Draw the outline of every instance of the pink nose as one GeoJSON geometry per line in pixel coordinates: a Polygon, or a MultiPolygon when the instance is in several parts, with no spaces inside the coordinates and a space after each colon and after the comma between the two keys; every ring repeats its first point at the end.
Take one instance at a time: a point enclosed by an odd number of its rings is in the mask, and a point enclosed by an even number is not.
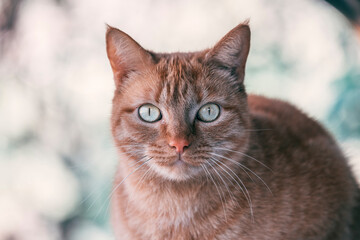
{"type": "Polygon", "coordinates": [[[170,146],[175,148],[177,153],[183,153],[184,149],[189,146],[189,142],[187,140],[183,139],[173,139],[169,141],[169,144],[170,146]]]}

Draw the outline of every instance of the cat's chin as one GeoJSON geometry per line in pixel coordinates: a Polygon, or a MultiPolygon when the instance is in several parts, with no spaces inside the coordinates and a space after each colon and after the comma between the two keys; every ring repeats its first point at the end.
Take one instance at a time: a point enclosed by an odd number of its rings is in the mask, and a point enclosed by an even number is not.
{"type": "Polygon", "coordinates": [[[162,164],[160,165],[155,163],[152,168],[160,175],[165,178],[169,180],[182,181],[188,180],[198,175],[201,170],[201,167],[192,165],[181,160],[178,160],[174,162],[166,165],[162,164]]]}

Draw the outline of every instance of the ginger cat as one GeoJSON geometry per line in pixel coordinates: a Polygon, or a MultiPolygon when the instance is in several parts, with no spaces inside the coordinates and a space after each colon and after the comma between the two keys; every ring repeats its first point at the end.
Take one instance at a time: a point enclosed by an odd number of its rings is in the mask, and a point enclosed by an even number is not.
{"type": "Polygon", "coordinates": [[[113,72],[116,88],[114,95],[111,123],[113,136],[120,156],[119,166],[116,174],[113,192],[111,211],[116,240],[188,240],[192,239],[245,240],[339,240],[360,239],[356,227],[358,186],[343,154],[331,136],[315,121],[288,103],[255,95],[247,95],[244,86],[245,65],[250,46],[250,28],[246,22],[235,27],[212,48],[200,52],[159,54],[146,50],[125,33],[109,26],[106,35],[107,52],[113,72]]]}

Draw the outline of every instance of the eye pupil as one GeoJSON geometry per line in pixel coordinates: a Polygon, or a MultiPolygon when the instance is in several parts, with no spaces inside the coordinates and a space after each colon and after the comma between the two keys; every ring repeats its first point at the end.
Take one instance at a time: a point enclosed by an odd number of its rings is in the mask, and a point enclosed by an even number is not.
{"type": "Polygon", "coordinates": [[[197,117],[200,121],[207,122],[212,122],[216,120],[220,114],[220,109],[218,105],[213,103],[209,103],[204,105],[198,110],[197,117]]]}
{"type": "Polygon", "coordinates": [[[151,104],[144,104],[138,108],[138,117],[143,121],[151,123],[155,122],[161,119],[162,115],[161,114],[160,109],[155,106],[151,104]]]}

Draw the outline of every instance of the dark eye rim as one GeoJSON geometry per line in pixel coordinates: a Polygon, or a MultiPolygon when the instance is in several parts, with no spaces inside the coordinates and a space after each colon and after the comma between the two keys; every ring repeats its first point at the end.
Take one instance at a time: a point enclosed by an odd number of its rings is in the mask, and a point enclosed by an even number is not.
{"type": "Polygon", "coordinates": [[[199,108],[197,112],[196,117],[199,121],[206,123],[214,122],[215,121],[220,117],[221,113],[221,108],[219,104],[213,102],[209,102],[209,103],[204,104],[199,108]],[[216,117],[216,118],[210,121],[206,121],[200,118],[199,115],[199,111],[205,106],[210,104],[212,104],[217,106],[219,110],[219,113],[216,117]]]}
{"type": "Polygon", "coordinates": [[[137,114],[140,120],[147,123],[154,123],[162,119],[162,114],[160,109],[154,105],[150,103],[147,103],[143,104],[138,107],[137,114]],[[142,118],[140,114],[140,108],[144,106],[145,106],[148,105],[155,107],[159,110],[159,117],[153,121],[148,121],[142,118]]]}

